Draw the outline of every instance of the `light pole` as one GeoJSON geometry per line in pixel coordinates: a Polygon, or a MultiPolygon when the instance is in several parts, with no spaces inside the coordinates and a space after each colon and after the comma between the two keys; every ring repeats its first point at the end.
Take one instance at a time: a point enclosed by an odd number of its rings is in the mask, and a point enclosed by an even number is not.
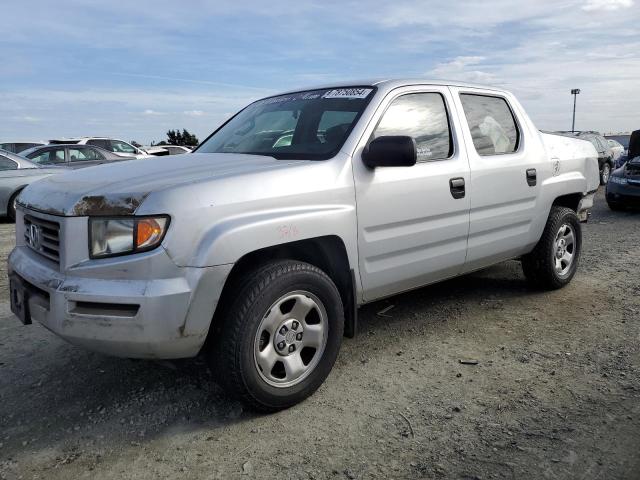
{"type": "Polygon", "coordinates": [[[577,94],[580,94],[580,89],[573,89],[572,88],[571,93],[574,97],[573,110],[572,131],[573,134],[575,131],[575,118],[576,104],[577,94]]]}

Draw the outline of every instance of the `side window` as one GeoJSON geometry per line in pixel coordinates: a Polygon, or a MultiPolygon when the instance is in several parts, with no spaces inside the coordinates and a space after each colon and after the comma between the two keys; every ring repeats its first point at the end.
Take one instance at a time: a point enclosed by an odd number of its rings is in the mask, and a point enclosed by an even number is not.
{"type": "Polygon", "coordinates": [[[126,153],[135,154],[136,150],[130,145],[124,142],[117,140],[112,140],[110,141],[111,145],[111,151],[118,153],[126,153]]]}
{"type": "Polygon", "coordinates": [[[96,149],[91,148],[87,148],[83,150],[83,154],[84,153],[86,158],[90,160],[104,160],[105,158],[103,154],[104,153],[102,153],[96,149]]]}
{"type": "Polygon", "coordinates": [[[425,161],[442,160],[450,157],[453,152],[450,130],[446,107],[442,95],[438,93],[417,93],[403,95],[393,100],[385,112],[374,132],[374,137],[403,135],[414,137],[417,147],[417,158],[418,162],[425,161]]]}
{"type": "Polygon", "coordinates": [[[3,156],[0,156],[0,171],[11,170],[16,170],[17,168],[17,163],[3,156]]]}
{"type": "Polygon", "coordinates": [[[460,97],[476,151],[481,156],[513,153],[518,149],[519,141],[519,132],[511,110],[504,98],[483,95],[469,94],[461,94],[460,97]]]}
{"type": "Polygon", "coordinates": [[[91,160],[84,154],[87,152],[91,150],[80,149],[74,148],[69,148],[68,152],[69,154],[69,158],[70,162],[75,162],[91,160]]]}
{"type": "Polygon", "coordinates": [[[30,155],[29,159],[36,163],[44,165],[55,164],[61,164],[65,163],[64,153],[64,149],[52,149],[39,153],[38,155],[31,157],[30,155]]]}

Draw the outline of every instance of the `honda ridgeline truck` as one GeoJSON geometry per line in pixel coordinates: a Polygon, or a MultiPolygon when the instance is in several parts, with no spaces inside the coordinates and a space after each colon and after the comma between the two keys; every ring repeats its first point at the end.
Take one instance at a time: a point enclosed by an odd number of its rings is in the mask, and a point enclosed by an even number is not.
{"type": "Polygon", "coordinates": [[[538,287],[554,289],[568,285],[576,271],[581,253],[581,229],[599,182],[597,152],[588,141],[540,133],[513,95],[503,90],[455,83],[397,80],[322,87],[264,98],[249,105],[216,130],[194,152],[180,159],[161,157],[104,165],[53,176],[26,187],[18,199],[15,248],[9,258],[11,309],[26,325],[35,320],[71,343],[111,355],[152,359],[191,358],[202,351],[227,389],[254,408],[268,411],[289,407],[313,393],[327,377],[337,357],[342,337],[355,335],[359,305],[490,266],[509,259],[521,259],[525,277],[538,287]]]}

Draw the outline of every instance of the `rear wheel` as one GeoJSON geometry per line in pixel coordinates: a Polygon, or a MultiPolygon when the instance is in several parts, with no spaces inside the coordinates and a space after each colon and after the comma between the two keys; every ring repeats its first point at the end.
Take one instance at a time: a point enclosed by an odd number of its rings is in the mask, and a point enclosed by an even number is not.
{"type": "Polygon", "coordinates": [[[547,289],[555,289],[562,288],[570,282],[576,272],[581,252],[581,226],[575,212],[569,208],[553,206],[543,233],[538,243],[532,252],[526,255],[522,259],[523,270],[526,277],[536,287],[547,289]]]}
{"type": "Polygon", "coordinates": [[[274,411],[289,407],[305,399],[321,385],[333,367],[340,347],[344,325],[343,308],[339,292],[329,277],[317,267],[299,261],[277,261],[245,276],[233,299],[223,310],[223,324],[216,332],[211,355],[212,369],[219,373],[219,380],[232,394],[254,409],[265,411],[274,411]]]}

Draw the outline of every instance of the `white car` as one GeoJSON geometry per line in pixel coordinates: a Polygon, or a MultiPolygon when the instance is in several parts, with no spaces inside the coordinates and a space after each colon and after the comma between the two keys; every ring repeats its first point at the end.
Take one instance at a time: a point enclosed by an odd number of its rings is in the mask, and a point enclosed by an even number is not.
{"type": "Polygon", "coordinates": [[[106,137],[81,137],[77,138],[71,138],[53,139],[48,142],[51,144],[66,144],[89,145],[93,145],[114,153],[122,157],[137,158],[146,158],[149,156],[147,152],[124,141],[118,139],[114,139],[106,137]]]}
{"type": "Polygon", "coordinates": [[[624,154],[625,150],[624,146],[615,140],[611,139],[607,139],[608,144],[610,147],[613,153],[613,159],[614,163],[624,154]]]}
{"type": "Polygon", "coordinates": [[[160,156],[173,155],[177,155],[182,154],[191,153],[191,148],[185,146],[173,145],[155,145],[151,146],[146,146],[142,147],[149,155],[160,156]]]}

